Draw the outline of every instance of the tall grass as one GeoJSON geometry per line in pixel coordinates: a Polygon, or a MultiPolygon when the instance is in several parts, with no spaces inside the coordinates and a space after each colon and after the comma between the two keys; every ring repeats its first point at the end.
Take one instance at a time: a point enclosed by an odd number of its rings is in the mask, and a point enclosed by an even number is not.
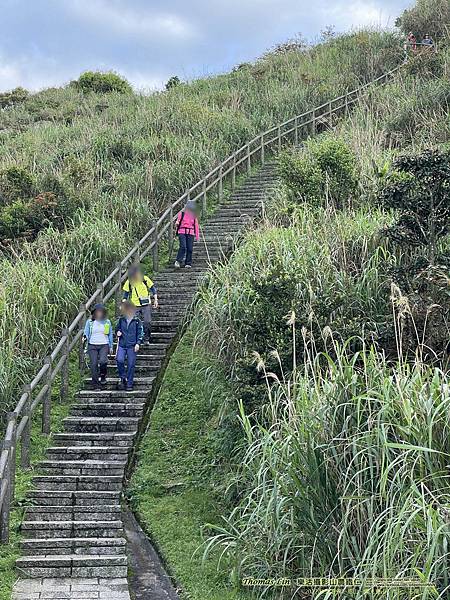
{"type": "MultiPolygon", "coordinates": [[[[429,599],[448,597],[448,511],[450,500],[448,481],[448,459],[450,451],[450,390],[448,376],[438,370],[418,364],[411,366],[397,364],[394,368],[371,349],[355,354],[343,346],[335,347],[335,360],[326,354],[315,354],[312,345],[304,361],[289,379],[274,381],[268,373],[268,399],[262,419],[258,422],[241,408],[241,421],[246,435],[244,456],[231,486],[239,490],[241,499],[210,539],[207,549],[219,547],[227,558],[233,560],[235,581],[242,577],[335,577],[345,575],[360,578],[364,584],[354,592],[322,592],[319,598],[344,598],[429,599]],[[373,578],[409,578],[433,585],[419,592],[406,589],[366,593],[362,588],[373,578]]],[[[291,599],[298,590],[284,591],[262,588],[259,594],[291,599]]]]}
{"type": "MultiPolygon", "coordinates": [[[[39,290],[39,280],[50,280],[58,268],[65,287],[58,298],[59,308],[52,325],[41,336],[40,354],[45,354],[55,330],[71,313],[75,303],[81,301],[85,289],[111,266],[113,255],[117,259],[125,247],[147,228],[156,214],[210,168],[259,131],[373,78],[397,64],[400,52],[396,34],[373,31],[361,31],[340,37],[302,52],[271,54],[251,65],[229,74],[200,80],[149,96],[129,94],[83,94],[72,87],[47,90],[31,97],[20,105],[0,112],[0,169],[18,165],[30,173],[38,190],[49,176],[55,177],[69,196],[76,198],[81,207],[63,231],[44,231],[36,241],[19,252],[18,265],[24,264],[37,295],[33,314],[36,322],[50,320],[52,314],[40,300],[46,293],[45,286],[39,290]]],[[[15,324],[28,322],[27,303],[21,301],[22,287],[10,284],[9,273],[13,271],[17,259],[5,254],[0,280],[4,304],[15,306],[15,311],[0,312],[2,333],[0,352],[4,366],[13,364],[12,349],[16,345],[15,324]]],[[[3,382],[2,411],[8,406],[20,382],[16,371],[3,382]]],[[[38,347],[33,343],[31,347],[22,337],[18,351],[25,361],[37,357],[38,347]]]]}

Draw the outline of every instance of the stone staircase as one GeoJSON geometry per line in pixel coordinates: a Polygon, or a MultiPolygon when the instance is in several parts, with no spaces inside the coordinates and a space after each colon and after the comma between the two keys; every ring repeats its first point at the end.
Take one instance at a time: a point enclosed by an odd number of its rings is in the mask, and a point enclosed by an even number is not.
{"type": "MultiPolygon", "coordinates": [[[[64,433],[55,434],[45,459],[38,466],[38,474],[33,480],[34,488],[28,496],[32,506],[27,508],[22,527],[22,557],[16,561],[20,576],[30,578],[74,579],[81,578],[100,581],[110,578],[126,578],[128,564],[121,505],[121,496],[126,466],[156,378],[192,303],[197,285],[211,264],[217,261],[230,250],[235,236],[260,213],[264,199],[276,181],[274,165],[269,163],[244,183],[214,214],[202,228],[201,241],[194,247],[194,264],[192,269],[174,269],[171,265],[156,276],[160,308],[153,311],[151,344],[139,351],[134,392],[115,391],[117,379],[115,364],[108,365],[108,386],[98,391],[81,390],[64,425],[64,433]]],[[[29,590],[24,597],[20,583],[14,600],[34,598],[83,598],[79,595],[45,596],[29,590]]],[[[110,600],[117,596],[109,594],[110,600]]]]}

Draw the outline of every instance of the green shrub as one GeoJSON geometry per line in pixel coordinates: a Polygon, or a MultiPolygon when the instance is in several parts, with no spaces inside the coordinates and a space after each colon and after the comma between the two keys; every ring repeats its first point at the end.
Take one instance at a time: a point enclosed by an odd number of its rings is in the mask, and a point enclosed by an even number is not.
{"type": "Polygon", "coordinates": [[[0,208],[0,240],[2,243],[9,242],[25,237],[32,237],[33,229],[29,222],[29,203],[22,200],[18,200],[8,205],[0,208]]]}
{"type": "Polygon", "coordinates": [[[18,87],[8,92],[0,93],[0,108],[6,108],[14,106],[23,102],[29,97],[29,92],[25,89],[21,87],[18,87]]]}
{"type": "Polygon", "coordinates": [[[166,90],[169,90],[178,86],[181,85],[181,81],[179,77],[177,76],[174,76],[170,77],[165,86],[166,90]]]}
{"type": "Polygon", "coordinates": [[[409,60],[404,67],[406,73],[413,76],[430,77],[441,77],[444,72],[445,64],[444,60],[441,54],[425,50],[424,50],[409,60]]]}
{"type": "Polygon", "coordinates": [[[87,71],[80,75],[79,79],[74,83],[75,87],[83,92],[105,93],[114,92],[125,94],[131,93],[132,89],[129,83],[124,78],[113,72],[99,72],[87,71]]]}
{"type": "Polygon", "coordinates": [[[406,36],[411,30],[415,35],[420,42],[427,33],[435,38],[443,37],[447,34],[446,27],[450,22],[450,3],[446,0],[417,0],[414,6],[404,11],[402,15],[398,18],[396,23],[402,30],[406,36]]]}
{"type": "Polygon", "coordinates": [[[19,200],[25,200],[32,196],[35,185],[32,176],[23,168],[17,166],[13,166],[6,169],[0,173],[0,206],[19,200]]]}
{"type": "Polygon", "coordinates": [[[317,139],[308,140],[303,148],[282,152],[278,159],[279,173],[284,182],[299,201],[314,204],[319,204],[330,200],[336,207],[342,207],[354,194],[357,188],[356,165],[356,160],[354,155],[343,141],[329,136],[322,136],[317,139]]]}

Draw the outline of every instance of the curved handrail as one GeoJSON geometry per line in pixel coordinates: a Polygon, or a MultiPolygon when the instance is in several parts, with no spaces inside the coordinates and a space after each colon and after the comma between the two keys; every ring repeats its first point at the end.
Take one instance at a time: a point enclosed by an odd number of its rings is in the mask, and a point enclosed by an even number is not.
{"type": "Polygon", "coordinates": [[[128,266],[141,260],[152,252],[153,270],[158,271],[158,251],[163,240],[173,243],[173,226],[178,208],[187,200],[201,201],[203,214],[206,209],[207,194],[214,188],[218,189],[219,202],[222,197],[224,180],[230,175],[232,189],[236,184],[236,175],[240,170],[250,172],[254,158],[258,157],[263,165],[267,154],[281,149],[283,142],[298,143],[303,133],[315,134],[318,124],[342,112],[347,113],[351,105],[355,103],[363,91],[376,84],[384,84],[400,69],[400,65],[390,71],[355,89],[260,133],[216,166],[202,179],[192,186],[166,209],[154,224],[115,267],[105,280],[99,283],[94,293],[80,306],[79,311],[68,327],[64,329],[52,352],[45,358],[36,375],[24,388],[15,410],[7,414],[7,426],[1,447],[0,460],[0,543],[8,542],[11,503],[14,497],[16,453],[20,445],[20,466],[25,469],[30,468],[31,421],[33,413],[38,406],[42,406],[42,432],[49,435],[52,394],[52,385],[60,373],[60,395],[62,399],[68,392],[69,356],[77,348],[81,370],[84,363],[82,340],[87,310],[97,302],[106,302],[115,297],[116,305],[119,305],[122,286],[126,279],[128,266]]]}

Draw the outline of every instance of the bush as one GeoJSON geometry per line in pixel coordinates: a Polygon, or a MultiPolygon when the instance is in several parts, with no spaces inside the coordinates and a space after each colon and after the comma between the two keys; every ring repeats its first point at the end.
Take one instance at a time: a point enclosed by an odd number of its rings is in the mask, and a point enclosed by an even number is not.
{"type": "Polygon", "coordinates": [[[34,191],[34,181],[31,175],[24,169],[20,167],[15,166],[6,169],[0,173],[0,205],[6,205],[17,200],[25,200],[31,197],[34,191]]]}
{"type": "Polygon", "coordinates": [[[175,87],[178,87],[181,83],[181,82],[178,76],[172,76],[167,82],[165,86],[166,90],[169,90],[175,87]]]}
{"type": "Polygon", "coordinates": [[[444,61],[441,54],[427,50],[423,50],[413,57],[405,64],[404,69],[406,73],[413,76],[430,77],[441,77],[444,71],[444,61]]]}
{"type": "Polygon", "coordinates": [[[296,198],[303,202],[318,204],[326,200],[332,202],[335,206],[340,207],[350,199],[357,189],[356,166],[356,160],[354,155],[343,141],[328,136],[324,136],[317,139],[309,140],[302,149],[281,153],[278,160],[280,176],[296,198]]]}
{"type": "Polygon", "coordinates": [[[0,209],[0,240],[2,243],[14,241],[18,238],[31,237],[33,232],[29,222],[29,204],[22,200],[19,200],[1,208],[0,209]]]}
{"type": "Polygon", "coordinates": [[[74,82],[75,87],[83,92],[107,93],[114,92],[127,94],[132,92],[132,89],[128,81],[117,74],[113,72],[99,72],[87,71],[80,75],[79,79],[74,82]]]}
{"type": "Polygon", "coordinates": [[[29,92],[25,89],[21,87],[18,87],[9,92],[0,93],[0,108],[7,108],[21,103],[25,101],[29,96],[29,92]]]}
{"type": "Polygon", "coordinates": [[[450,3],[446,0],[417,0],[413,7],[404,11],[402,15],[398,18],[396,23],[406,36],[411,30],[415,35],[420,42],[427,33],[435,38],[444,37],[446,34],[446,27],[450,22],[450,3]]]}

